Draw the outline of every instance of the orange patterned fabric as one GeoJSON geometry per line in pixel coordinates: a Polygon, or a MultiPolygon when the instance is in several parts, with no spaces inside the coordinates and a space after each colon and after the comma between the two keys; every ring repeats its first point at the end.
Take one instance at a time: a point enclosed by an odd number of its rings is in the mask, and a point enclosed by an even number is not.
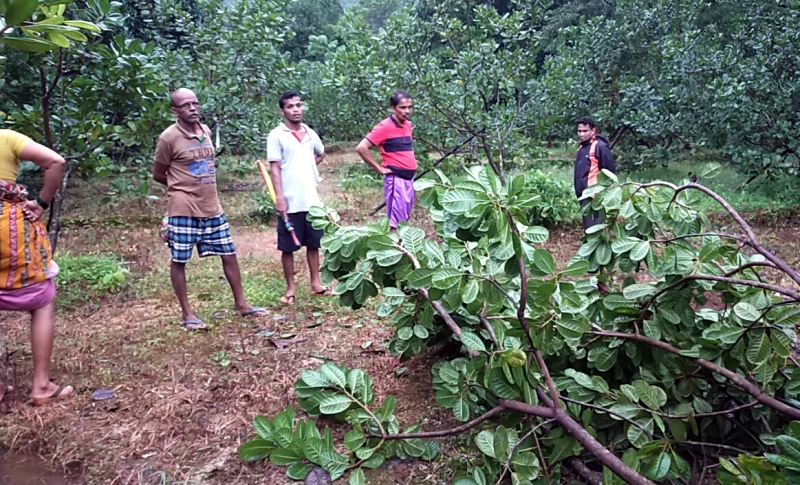
{"type": "Polygon", "coordinates": [[[46,229],[42,221],[31,222],[25,219],[22,208],[27,199],[27,192],[22,186],[0,181],[0,290],[13,290],[27,287],[34,284],[42,282],[48,279],[47,271],[52,257],[52,253],[46,229]]]}

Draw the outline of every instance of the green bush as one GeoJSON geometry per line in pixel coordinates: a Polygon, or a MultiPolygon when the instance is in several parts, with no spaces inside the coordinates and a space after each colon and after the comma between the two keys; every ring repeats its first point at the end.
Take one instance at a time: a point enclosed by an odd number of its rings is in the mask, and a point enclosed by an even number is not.
{"type": "Polygon", "coordinates": [[[539,170],[527,172],[525,179],[525,188],[532,194],[538,195],[539,199],[533,207],[528,211],[529,223],[548,227],[552,227],[560,223],[572,221],[579,212],[579,205],[575,196],[572,185],[567,181],[558,179],[539,170]]]}
{"type": "Polygon", "coordinates": [[[350,191],[358,190],[367,187],[380,187],[382,184],[382,176],[365,164],[348,164],[343,167],[340,172],[340,186],[344,189],[350,191]]]}
{"type": "Polygon", "coordinates": [[[253,195],[252,200],[255,206],[255,210],[249,215],[253,216],[261,222],[267,224],[275,217],[276,212],[274,203],[266,188],[262,188],[262,190],[253,195]]]}
{"type": "Polygon", "coordinates": [[[99,299],[120,292],[127,278],[129,271],[123,264],[118,257],[112,253],[87,254],[75,255],[68,253],[60,253],[54,258],[59,266],[60,270],[56,279],[60,293],[70,300],[86,301],[99,299]]]}

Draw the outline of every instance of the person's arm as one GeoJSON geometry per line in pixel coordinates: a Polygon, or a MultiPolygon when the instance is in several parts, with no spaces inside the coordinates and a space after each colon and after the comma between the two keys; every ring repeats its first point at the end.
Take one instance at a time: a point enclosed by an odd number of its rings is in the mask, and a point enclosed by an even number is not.
{"type": "Polygon", "coordinates": [[[161,138],[157,140],[154,157],[153,180],[163,185],[167,185],[167,172],[171,159],[171,149],[169,143],[161,138]]]}
{"type": "Polygon", "coordinates": [[[378,164],[372,155],[370,149],[373,144],[369,139],[365,138],[356,146],[356,151],[360,156],[364,162],[381,174],[385,175],[392,174],[391,170],[378,164]]]}
{"type": "Polygon", "coordinates": [[[314,132],[315,142],[314,147],[315,161],[317,166],[322,162],[325,157],[325,151],[324,146],[321,140],[318,135],[314,132]]]}
{"type": "Polygon", "coordinates": [[[282,149],[280,141],[278,137],[270,134],[267,140],[267,158],[270,168],[270,174],[275,193],[275,208],[277,213],[284,215],[288,209],[283,190],[281,173],[282,149]]]}
{"type": "Polygon", "coordinates": [[[285,214],[288,209],[283,192],[281,173],[281,165],[280,161],[270,161],[270,173],[276,197],[275,204],[276,213],[285,215],[285,214]]]}
{"type": "Polygon", "coordinates": [[[612,154],[609,148],[605,144],[597,143],[597,156],[600,162],[600,168],[608,170],[611,172],[616,174],[616,170],[612,154]]]}
{"type": "Polygon", "coordinates": [[[33,141],[29,141],[22,149],[19,154],[20,159],[31,161],[41,167],[44,171],[44,185],[36,200],[26,202],[23,209],[26,214],[26,218],[32,221],[40,219],[44,212],[45,208],[41,205],[42,201],[47,207],[51,203],[60,187],[62,180],[65,162],[64,158],[49,148],[33,141]]]}

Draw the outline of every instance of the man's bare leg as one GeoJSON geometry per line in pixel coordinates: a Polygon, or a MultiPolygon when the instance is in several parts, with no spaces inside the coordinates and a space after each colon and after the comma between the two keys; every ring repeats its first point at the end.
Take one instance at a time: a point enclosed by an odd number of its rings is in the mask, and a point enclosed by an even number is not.
{"type": "MultiPolygon", "coordinates": [[[[171,273],[170,273],[172,285],[181,307],[182,315],[182,322],[201,320],[193,313],[188,300],[186,277],[185,271],[186,263],[181,263],[173,261],[171,264],[171,273]]],[[[205,324],[190,324],[185,327],[191,329],[206,328],[205,324]]]]}

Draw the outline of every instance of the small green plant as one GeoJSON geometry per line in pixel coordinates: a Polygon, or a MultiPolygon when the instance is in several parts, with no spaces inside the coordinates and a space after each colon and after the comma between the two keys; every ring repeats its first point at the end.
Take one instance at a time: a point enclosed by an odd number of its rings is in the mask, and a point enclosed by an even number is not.
{"type": "Polygon", "coordinates": [[[527,173],[525,177],[525,187],[531,194],[536,194],[539,198],[535,205],[528,212],[529,222],[533,225],[539,225],[547,227],[552,227],[560,223],[567,222],[575,218],[579,211],[579,206],[570,183],[548,175],[539,170],[535,170],[527,173]]]}
{"type": "Polygon", "coordinates": [[[212,356],[212,360],[224,368],[230,366],[232,361],[231,356],[224,350],[219,350],[212,356]]]}
{"type": "Polygon", "coordinates": [[[254,162],[250,159],[237,157],[224,156],[216,159],[215,161],[216,169],[220,177],[224,177],[225,179],[240,180],[252,175],[258,173],[254,162]]]}
{"type": "Polygon", "coordinates": [[[59,266],[60,270],[56,279],[60,292],[70,299],[81,301],[97,300],[120,292],[127,278],[129,271],[123,264],[117,256],[112,253],[86,254],[76,255],[68,253],[60,253],[54,258],[59,266]]]}
{"type": "Polygon", "coordinates": [[[343,167],[341,171],[339,184],[344,190],[353,191],[369,187],[380,187],[382,183],[382,176],[364,164],[350,164],[343,167]]]}
{"type": "Polygon", "coordinates": [[[252,196],[252,201],[255,206],[255,210],[250,214],[263,223],[269,223],[276,215],[275,206],[266,188],[261,188],[263,189],[252,196]]]}
{"type": "Polygon", "coordinates": [[[400,434],[400,424],[394,413],[396,402],[395,396],[387,396],[379,408],[374,405],[375,398],[371,379],[362,369],[350,369],[327,362],[317,370],[305,370],[296,382],[295,391],[303,410],[310,416],[324,416],[350,423],[353,428],[344,435],[343,446],[347,453],[337,453],[331,429],[327,427],[322,434],[313,420],[297,419],[291,406],[271,419],[264,416],[254,417],[255,437],[240,447],[238,456],[247,462],[269,458],[272,464],[288,467],[287,474],[292,480],[303,480],[318,466],[329,474],[331,480],[336,480],[349,471],[349,484],[362,485],[366,482],[363,468],[373,469],[381,466],[386,459],[395,456],[401,458],[413,457],[431,461],[438,454],[439,446],[436,441],[424,442],[411,434],[419,431],[419,426],[411,426],[402,433],[410,437],[397,442],[386,438],[400,434]]]}

